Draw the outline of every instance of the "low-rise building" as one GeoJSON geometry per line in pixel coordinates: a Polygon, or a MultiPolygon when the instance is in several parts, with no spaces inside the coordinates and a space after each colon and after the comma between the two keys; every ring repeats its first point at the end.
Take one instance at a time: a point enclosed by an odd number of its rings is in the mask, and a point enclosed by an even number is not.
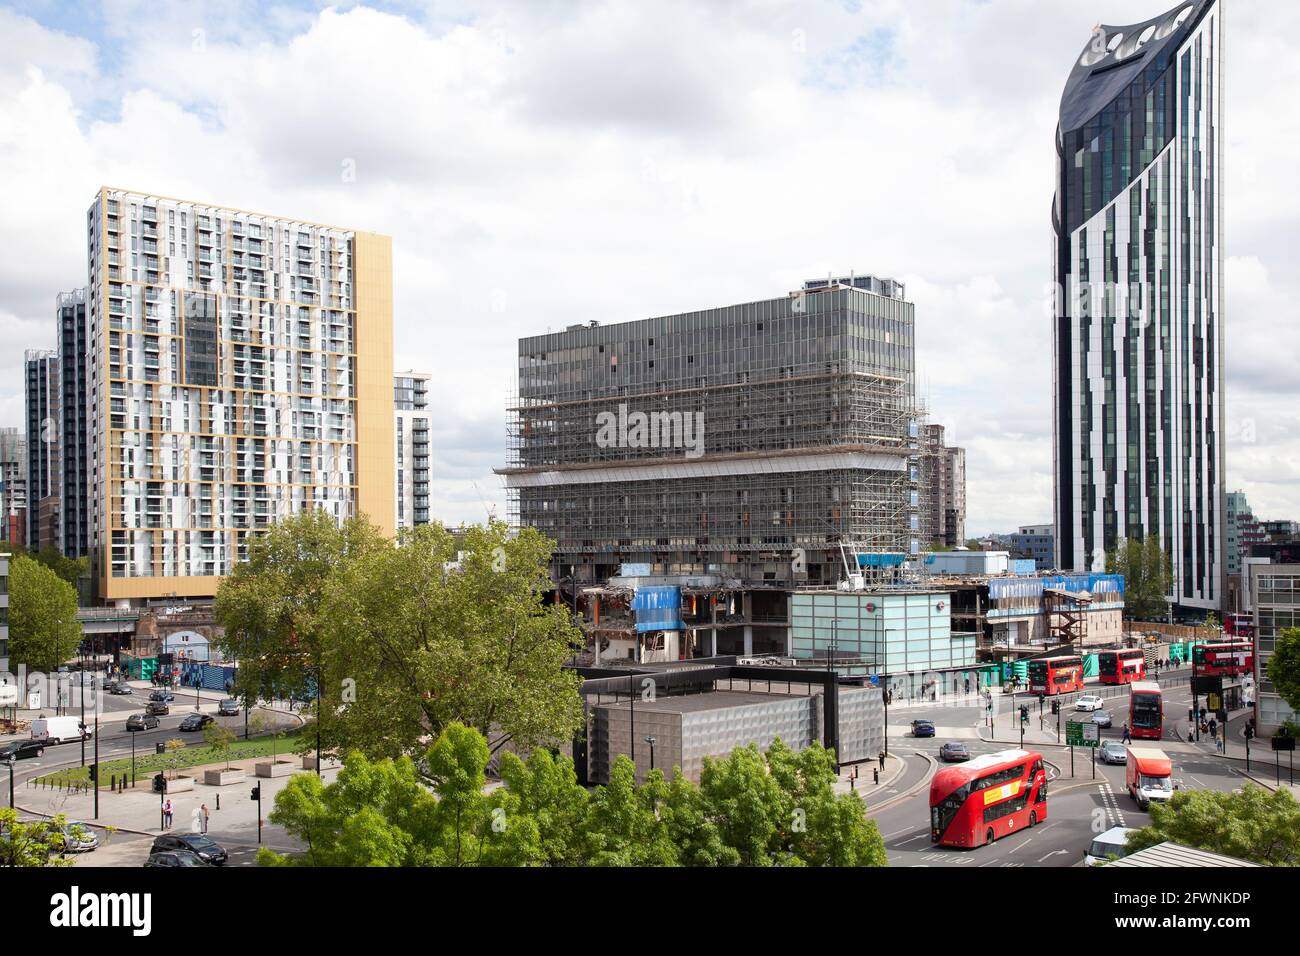
{"type": "Polygon", "coordinates": [[[1258,691],[1254,709],[1259,735],[1269,735],[1286,722],[1296,720],[1296,714],[1268,679],[1268,663],[1274,653],[1277,640],[1284,629],[1300,626],[1300,563],[1279,564],[1248,560],[1245,568],[1250,575],[1249,599],[1253,612],[1254,630],[1256,637],[1255,680],[1258,691]]]}

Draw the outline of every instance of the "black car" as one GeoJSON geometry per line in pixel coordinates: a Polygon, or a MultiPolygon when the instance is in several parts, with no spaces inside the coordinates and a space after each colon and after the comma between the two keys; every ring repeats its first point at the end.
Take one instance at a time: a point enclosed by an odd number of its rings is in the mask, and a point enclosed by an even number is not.
{"type": "Polygon", "coordinates": [[[210,724],[215,722],[215,718],[211,715],[198,713],[191,713],[184,718],[180,724],[178,729],[182,731],[197,731],[210,724]]]}
{"type": "Polygon", "coordinates": [[[971,755],[969,750],[965,744],[960,742],[947,742],[940,747],[940,757],[943,761],[948,762],[965,761],[971,759],[971,755]]]}
{"type": "Polygon", "coordinates": [[[151,855],[168,852],[186,852],[194,854],[206,864],[219,866],[225,864],[228,858],[227,851],[205,835],[192,833],[163,834],[156,838],[152,846],[151,855]]]}
{"type": "Polygon", "coordinates": [[[918,719],[911,722],[912,733],[914,737],[935,737],[935,727],[932,721],[923,719],[918,719]]]}
{"type": "Polygon", "coordinates": [[[126,731],[133,732],[144,731],[157,728],[161,725],[158,717],[147,711],[146,713],[133,715],[128,718],[126,722],[126,731]]]}
{"type": "Polygon", "coordinates": [[[210,865],[194,852],[187,850],[174,850],[163,852],[151,852],[144,866],[149,867],[204,867],[210,865]]]}
{"type": "Polygon", "coordinates": [[[171,691],[165,690],[155,690],[150,694],[149,699],[151,701],[169,703],[175,700],[175,696],[171,691]]]}
{"type": "Polygon", "coordinates": [[[46,744],[44,740],[22,740],[0,746],[0,762],[6,762],[10,760],[26,759],[43,755],[46,744]]]}
{"type": "Polygon", "coordinates": [[[169,706],[166,702],[150,700],[146,705],[146,714],[154,716],[165,716],[169,714],[169,706]]]}
{"type": "Polygon", "coordinates": [[[238,716],[240,712],[240,701],[231,697],[220,701],[218,707],[218,715],[223,716],[238,716]]]}

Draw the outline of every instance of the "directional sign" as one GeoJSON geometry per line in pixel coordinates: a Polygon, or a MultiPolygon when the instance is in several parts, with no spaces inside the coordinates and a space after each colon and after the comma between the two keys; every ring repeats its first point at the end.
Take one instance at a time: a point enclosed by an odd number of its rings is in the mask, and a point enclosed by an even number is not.
{"type": "Polygon", "coordinates": [[[1066,742],[1068,746],[1089,747],[1099,747],[1099,727],[1090,722],[1067,721],[1066,726],[1066,742]]]}

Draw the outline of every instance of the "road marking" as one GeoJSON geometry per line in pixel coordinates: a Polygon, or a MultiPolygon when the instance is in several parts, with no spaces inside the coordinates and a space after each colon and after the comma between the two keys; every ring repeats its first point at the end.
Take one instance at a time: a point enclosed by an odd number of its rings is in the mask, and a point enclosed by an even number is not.
{"type": "Polygon", "coordinates": [[[1127,826],[1124,814],[1108,779],[1098,783],[1108,820],[1112,821],[1112,825],[1119,826],[1127,826]]]}
{"type": "Polygon", "coordinates": [[[1058,850],[1052,851],[1040,858],[1037,863],[1041,864],[1046,860],[1053,856],[1067,854],[1069,851],[1062,849],[1058,850]]]}
{"type": "Polygon", "coordinates": [[[1014,853],[1023,848],[1033,841],[1033,837],[1032,836],[1008,852],[1014,853]]]}
{"type": "Polygon", "coordinates": [[[927,834],[922,833],[912,837],[905,840],[899,841],[899,845],[903,844],[926,838],[927,834]]]}

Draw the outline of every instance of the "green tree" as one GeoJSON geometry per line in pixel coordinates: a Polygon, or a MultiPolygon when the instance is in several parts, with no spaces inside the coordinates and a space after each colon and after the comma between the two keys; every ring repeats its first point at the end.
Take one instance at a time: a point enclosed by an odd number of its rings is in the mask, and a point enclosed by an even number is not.
{"type": "Polygon", "coordinates": [[[63,830],[67,822],[63,815],[57,815],[48,820],[29,822],[20,821],[16,809],[0,808],[0,867],[60,867],[73,865],[71,858],[63,858],[64,839],[63,830]]]}
{"type": "Polygon", "coordinates": [[[434,793],[423,786],[415,765],[409,757],[373,761],[354,751],[345,758],[335,783],[326,786],[314,775],[296,775],[278,796],[270,819],[307,843],[307,853],[288,857],[263,850],[258,861],[264,865],[349,866],[513,866],[543,862],[536,827],[524,812],[518,798],[506,793],[484,794],[487,744],[477,732],[456,723],[443,732],[425,756],[434,793]]]}
{"type": "Polygon", "coordinates": [[[214,721],[204,727],[203,733],[206,742],[219,759],[223,757],[226,761],[226,769],[229,769],[231,747],[237,737],[234,731],[222,726],[214,721]]]}
{"type": "Polygon", "coordinates": [[[1268,678],[1278,693],[1294,712],[1300,713],[1300,627],[1283,628],[1276,641],[1274,652],[1268,663],[1268,678]]]}
{"type": "Polygon", "coordinates": [[[1151,824],[1129,835],[1127,847],[1130,852],[1170,841],[1198,849],[1227,855],[1266,865],[1279,866],[1300,866],[1300,803],[1286,790],[1271,792],[1249,782],[1239,791],[1184,790],[1175,792],[1167,804],[1152,803],[1151,824]]]}
{"type": "Polygon", "coordinates": [[[82,636],[82,628],[76,617],[78,605],[75,588],[37,560],[19,557],[10,563],[9,584],[9,651],[14,664],[26,664],[29,669],[51,672],[77,652],[82,636]]]}
{"type": "Polygon", "coordinates": [[[89,558],[84,556],[80,558],[66,558],[59,549],[52,545],[47,545],[34,556],[36,560],[45,565],[63,580],[75,588],[79,578],[89,574],[89,558]]]}
{"type": "Polygon", "coordinates": [[[530,817],[536,826],[540,850],[538,862],[552,866],[579,866],[585,864],[587,857],[587,819],[589,812],[589,791],[578,783],[573,760],[566,756],[553,756],[547,749],[538,749],[524,762],[514,752],[506,751],[501,755],[500,776],[509,792],[519,799],[514,814],[530,817]]]}
{"type": "Polygon", "coordinates": [[[1156,536],[1149,536],[1144,540],[1129,538],[1106,555],[1106,569],[1108,573],[1121,574],[1124,578],[1126,616],[1136,620],[1160,620],[1166,618],[1168,607],[1167,597],[1172,586],[1170,563],[1156,536]]]}
{"type": "Polygon", "coordinates": [[[582,721],[578,674],[562,667],[583,639],[565,607],[545,604],[543,598],[551,586],[548,570],[552,544],[532,528],[515,533],[500,521],[455,535],[438,525],[419,526],[406,532],[395,546],[368,550],[340,570],[327,590],[321,613],[331,622],[324,657],[324,742],[329,749],[358,750],[373,758],[414,752],[422,738],[458,723],[479,730],[493,754],[510,742],[523,751],[571,738],[582,721]]]}
{"type": "Polygon", "coordinates": [[[663,773],[657,769],[651,772],[645,786],[637,787],[634,763],[625,755],[618,755],[611,768],[609,782],[597,788],[592,796],[588,827],[590,856],[588,864],[602,866],[669,866],[678,864],[679,858],[666,826],[656,812],[659,801],[666,796],[663,773]]]}
{"type": "Polygon", "coordinates": [[[322,614],[322,603],[333,576],[362,553],[387,546],[377,529],[363,518],[350,519],[340,527],[323,509],[310,509],[279,522],[249,545],[248,560],[239,564],[219,585],[215,603],[216,616],[225,633],[216,643],[227,658],[240,660],[236,690],[246,701],[296,693],[306,697],[320,669],[325,639],[331,627],[327,616],[322,614]]]}

